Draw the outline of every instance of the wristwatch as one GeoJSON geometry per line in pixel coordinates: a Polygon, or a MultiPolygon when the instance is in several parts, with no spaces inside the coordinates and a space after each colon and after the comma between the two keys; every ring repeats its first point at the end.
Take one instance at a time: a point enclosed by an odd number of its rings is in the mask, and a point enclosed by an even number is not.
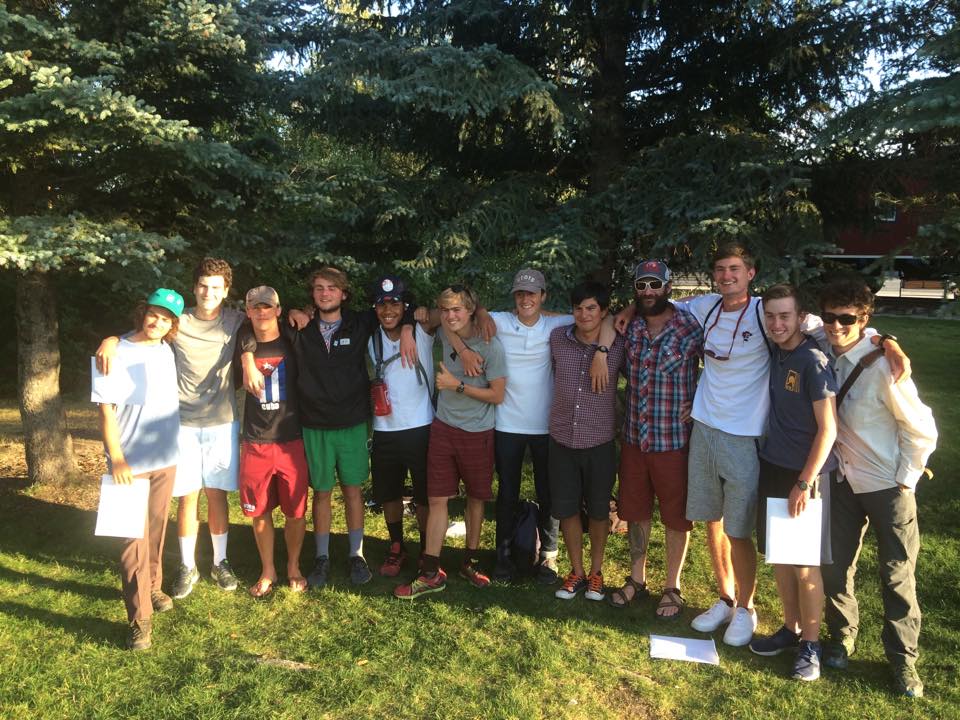
{"type": "Polygon", "coordinates": [[[599,345],[595,348],[597,352],[605,353],[609,353],[609,349],[607,346],[603,345],[599,345]]]}
{"type": "Polygon", "coordinates": [[[798,488],[802,491],[807,491],[810,487],[810,485],[805,481],[801,480],[796,483],[798,488]]]}
{"type": "Polygon", "coordinates": [[[463,394],[465,390],[465,383],[461,380],[458,386],[457,385],[456,392],[458,393],[463,394]]]}
{"type": "Polygon", "coordinates": [[[883,348],[884,342],[888,340],[898,341],[897,337],[891,334],[881,334],[878,343],[878,347],[883,348]]]}

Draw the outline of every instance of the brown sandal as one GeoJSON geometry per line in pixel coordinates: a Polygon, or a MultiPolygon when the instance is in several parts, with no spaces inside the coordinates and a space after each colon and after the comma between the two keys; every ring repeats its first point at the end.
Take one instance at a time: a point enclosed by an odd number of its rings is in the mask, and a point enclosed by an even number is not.
{"type": "Polygon", "coordinates": [[[664,588],[659,602],[655,612],[657,618],[667,620],[673,620],[679,617],[685,604],[685,601],[678,588],[664,588]],[[664,615],[661,611],[672,608],[676,608],[677,612],[670,615],[664,615]]]}
{"type": "Polygon", "coordinates": [[[641,583],[634,580],[629,574],[625,579],[625,583],[622,587],[611,592],[607,597],[607,601],[610,606],[620,609],[625,608],[632,604],[641,594],[646,595],[648,594],[646,583],[641,583]],[[628,598],[625,591],[628,587],[632,587],[634,592],[632,596],[628,598]]]}

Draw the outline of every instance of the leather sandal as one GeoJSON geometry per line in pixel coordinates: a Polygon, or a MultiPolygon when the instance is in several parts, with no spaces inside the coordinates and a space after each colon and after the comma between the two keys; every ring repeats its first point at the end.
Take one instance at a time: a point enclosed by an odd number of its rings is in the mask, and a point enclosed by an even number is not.
{"type": "Polygon", "coordinates": [[[639,596],[648,594],[646,583],[637,582],[629,574],[625,579],[625,583],[622,587],[611,592],[607,597],[607,601],[610,606],[620,609],[625,608],[632,604],[639,596]],[[626,592],[627,587],[633,588],[633,595],[628,598],[626,592]]]}
{"type": "Polygon", "coordinates": [[[673,620],[679,617],[685,604],[685,601],[678,588],[664,588],[659,602],[655,612],[657,618],[667,620],[673,620]],[[667,609],[676,608],[677,612],[671,615],[664,615],[661,611],[667,609]]]}

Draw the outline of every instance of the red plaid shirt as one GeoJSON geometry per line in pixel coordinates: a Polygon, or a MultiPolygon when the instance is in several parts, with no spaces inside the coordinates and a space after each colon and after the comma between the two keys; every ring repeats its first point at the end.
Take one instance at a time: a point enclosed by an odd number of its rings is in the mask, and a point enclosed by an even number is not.
{"type": "Polygon", "coordinates": [[[609,381],[605,391],[599,394],[592,392],[590,370],[597,345],[581,343],[574,334],[575,324],[554,329],[550,336],[551,360],[554,373],[554,387],[549,424],[549,433],[557,443],[572,449],[584,449],[598,446],[613,440],[615,433],[615,402],[618,376],[623,366],[625,351],[625,341],[619,335],[609,350],[608,361],[609,381]]]}
{"type": "Polygon", "coordinates": [[[674,306],[674,315],[655,338],[651,338],[644,317],[637,316],[628,327],[626,337],[627,408],[624,431],[624,441],[647,452],[664,452],[682,448],[688,444],[692,422],[680,423],[681,407],[692,405],[697,383],[699,365],[703,350],[703,329],[693,315],[674,306]]]}

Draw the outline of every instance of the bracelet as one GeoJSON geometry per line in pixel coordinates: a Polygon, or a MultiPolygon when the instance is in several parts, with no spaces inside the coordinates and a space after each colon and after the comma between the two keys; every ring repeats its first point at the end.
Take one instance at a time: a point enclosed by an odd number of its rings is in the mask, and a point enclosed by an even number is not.
{"type": "Polygon", "coordinates": [[[882,349],[884,345],[884,342],[888,340],[897,341],[897,337],[891,334],[881,334],[878,343],[878,347],[882,349]]]}

